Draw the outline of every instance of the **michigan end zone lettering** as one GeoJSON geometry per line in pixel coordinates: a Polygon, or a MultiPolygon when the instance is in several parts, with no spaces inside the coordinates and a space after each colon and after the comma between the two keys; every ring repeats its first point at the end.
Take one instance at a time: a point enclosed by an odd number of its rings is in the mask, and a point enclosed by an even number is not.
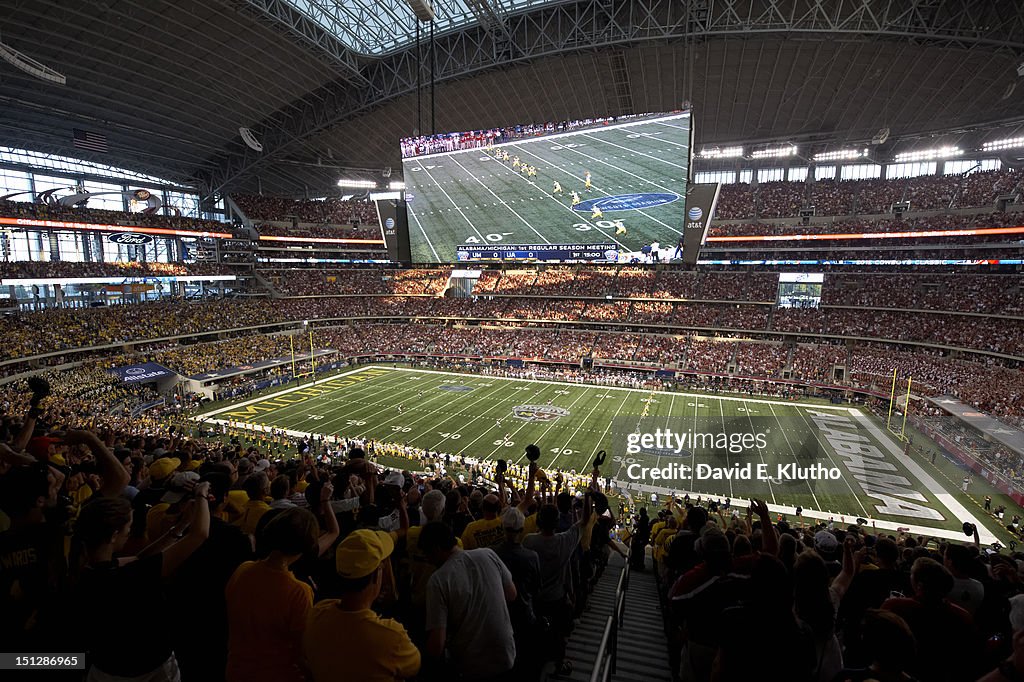
{"type": "Polygon", "coordinates": [[[242,406],[225,413],[225,417],[243,420],[278,409],[301,403],[311,398],[322,397],[324,390],[338,390],[359,383],[386,375],[389,371],[380,369],[371,369],[358,373],[325,380],[319,383],[248,405],[242,406]]]}

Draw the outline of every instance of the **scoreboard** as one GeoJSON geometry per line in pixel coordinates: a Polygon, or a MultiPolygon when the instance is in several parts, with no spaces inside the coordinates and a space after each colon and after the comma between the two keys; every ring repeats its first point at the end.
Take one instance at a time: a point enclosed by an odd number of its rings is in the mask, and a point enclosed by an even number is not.
{"type": "Polygon", "coordinates": [[[492,261],[513,262],[517,261],[573,263],[592,262],[617,262],[619,255],[619,247],[615,244],[591,244],[587,245],[555,244],[511,244],[513,245],[458,246],[456,252],[457,262],[481,262],[492,261]]]}

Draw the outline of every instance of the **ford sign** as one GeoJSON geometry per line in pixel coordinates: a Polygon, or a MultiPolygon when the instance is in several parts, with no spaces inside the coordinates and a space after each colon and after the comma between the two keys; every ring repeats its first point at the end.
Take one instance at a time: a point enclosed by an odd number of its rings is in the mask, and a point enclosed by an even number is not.
{"type": "Polygon", "coordinates": [[[689,220],[694,221],[700,220],[703,214],[702,208],[696,206],[688,209],[688,216],[689,220]]]}
{"type": "Polygon", "coordinates": [[[137,233],[118,233],[116,234],[108,235],[108,241],[118,244],[131,245],[141,245],[153,242],[153,237],[149,235],[137,233]]]}

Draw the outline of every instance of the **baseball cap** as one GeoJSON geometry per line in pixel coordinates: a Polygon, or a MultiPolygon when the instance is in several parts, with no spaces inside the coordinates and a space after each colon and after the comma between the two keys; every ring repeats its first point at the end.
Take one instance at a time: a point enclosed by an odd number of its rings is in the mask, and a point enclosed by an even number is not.
{"type": "Polygon", "coordinates": [[[150,479],[161,480],[165,479],[180,467],[181,463],[180,459],[172,457],[165,457],[153,461],[149,468],[150,479]]]}
{"type": "Polygon", "coordinates": [[[243,458],[239,460],[237,466],[237,470],[240,475],[247,475],[252,473],[254,467],[253,462],[247,458],[243,458]]]}
{"type": "Polygon", "coordinates": [[[508,531],[520,531],[524,528],[525,518],[523,512],[515,507],[507,507],[501,516],[501,519],[503,528],[508,531]]]}
{"type": "Polygon", "coordinates": [[[255,466],[255,472],[263,472],[270,468],[271,464],[268,459],[259,459],[255,466]]]}
{"type": "Polygon", "coordinates": [[[817,551],[829,553],[836,551],[839,545],[838,540],[832,533],[826,530],[821,530],[816,533],[814,537],[814,547],[817,551]]]}
{"type": "Polygon", "coordinates": [[[360,529],[352,532],[340,543],[336,551],[336,570],[339,576],[344,578],[355,579],[367,576],[377,569],[380,564],[390,556],[394,549],[394,542],[390,534],[383,531],[360,529]]]}
{"type": "Polygon", "coordinates": [[[399,471],[390,471],[381,483],[383,485],[389,485],[401,487],[404,485],[405,481],[404,476],[399,471]]]}
{"type": "Polygon", "coordinates": [[[161,498],[161,502],[171,504],[178,503],[188,495],[191,488],[194,484],[200,480],[199,474],[191,471],[174,473],[167,484],[167,490],[161,498]]]}

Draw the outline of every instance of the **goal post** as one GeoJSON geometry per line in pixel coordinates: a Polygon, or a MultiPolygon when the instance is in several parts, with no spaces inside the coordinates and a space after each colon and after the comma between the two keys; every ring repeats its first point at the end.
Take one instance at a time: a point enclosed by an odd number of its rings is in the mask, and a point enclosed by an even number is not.
{"type": "Polygon", "coordinates": [[[297,369],[297,362],[295,344],[295,338],[296,334],[289,335],[291,355],[292,374],[293,378],[297,379],[313,375],[315,368],[313,354],[313,340],[312,331],[309,332],[311,368],[308,372],[299,373],[297,369]]]}

